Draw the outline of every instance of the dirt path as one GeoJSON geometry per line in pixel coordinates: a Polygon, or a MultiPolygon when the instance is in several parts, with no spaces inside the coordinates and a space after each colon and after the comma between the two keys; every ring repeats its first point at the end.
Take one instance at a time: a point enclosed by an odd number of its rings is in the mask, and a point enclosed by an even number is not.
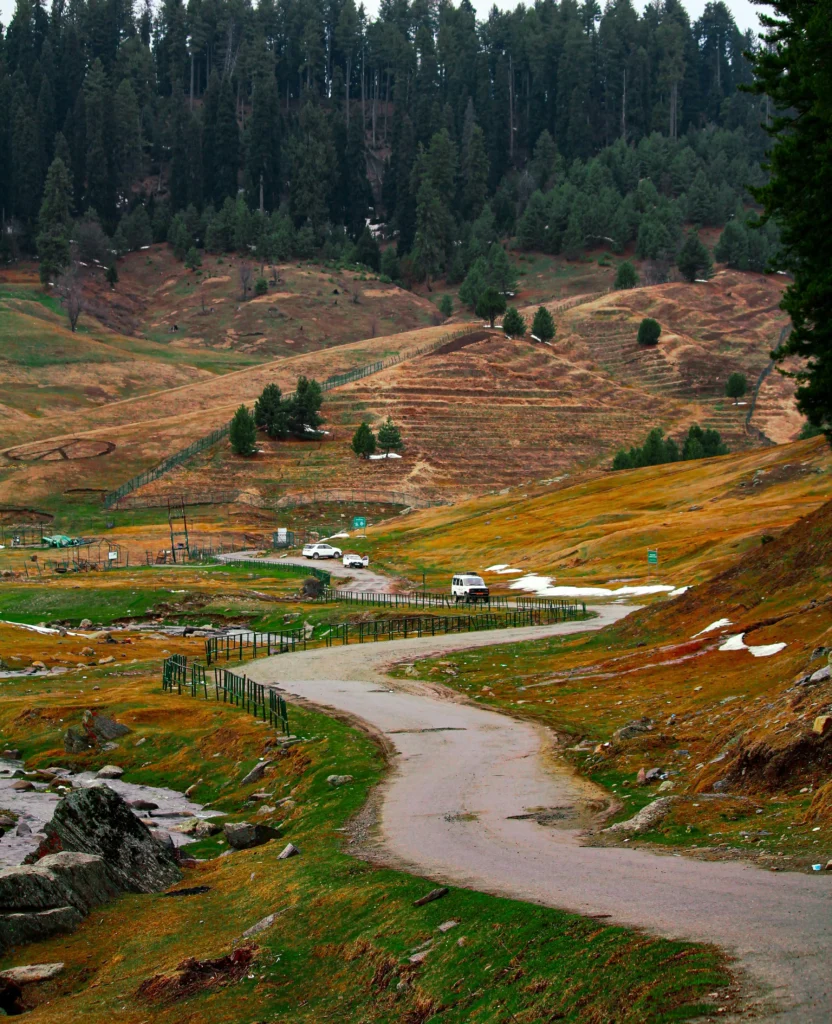
{"type": "Polygon", "coordinates": [[[389,679],[383,672],[390,663],[461,649],[602,627],[629,613],[626,605],[596,607],[599,617],[591,622],[326,649],[268,659],[250,665],[249,677],[361,719],[386,738],[393,751],[393,771],[383,788],[378,859],[453,884],[593,915],[669,937],[717,943],[733,953],[751,977],[753,991],[768,989],[766,996],[754,997],[753,1019],[804,1024],[828,1024],[832,1018],[832,886],[830,877],[768,872],[737,862],[710,862],[634,849],[581,847],[579,821],[589,788],[551,754],[544,729],[465,702],[443,687],[389,679]],[[543,808],[558,808],[562,827],[547,827],[515,817],[543,808]]]}

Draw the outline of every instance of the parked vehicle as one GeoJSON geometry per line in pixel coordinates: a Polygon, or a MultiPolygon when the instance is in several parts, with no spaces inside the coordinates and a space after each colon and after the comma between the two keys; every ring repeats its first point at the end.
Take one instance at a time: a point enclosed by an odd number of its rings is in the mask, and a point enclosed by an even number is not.
{"type": "Polygon", "coordinates": [[[315,559],[328,558],[339,558],[343,555],[341,549],[335,547],[325,542],[309,543],[303,547],[302,552],[304,557],[315,559]]]}
{"type": "Polygon", "coordinates": [[[461,602],[467,603],[486,602],[490,600],[489,590],[481,577],[471,572],[457,573],[452,579],[451,593],[457,604],[461,602]]]}
{"type": "Polygon", "coordinates": [[[347,552],[343,556],[342,560],[344,567],[351,568],[366,568],[369,563],[369,557],[366,555],[360,555],[356,553],[347,552]]]}

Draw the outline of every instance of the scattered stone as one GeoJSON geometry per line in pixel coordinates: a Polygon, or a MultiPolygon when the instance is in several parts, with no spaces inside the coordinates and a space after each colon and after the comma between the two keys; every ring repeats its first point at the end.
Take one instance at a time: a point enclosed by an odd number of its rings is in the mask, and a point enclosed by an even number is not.
{"type": "Polygon", "coordinates": [[[612,738],[614,742],[621,742],[629,740],[639,735],[652,731],[654,723],[653,720],[646,716],[639,719],[633,720],[628,723],[614,732],[612,738]]]}
{"type": "Polygon", "coordinates": [[[80,654],[81,657],[94,657],[96,652],[93,647],[86,646],[81,649],[80,654]]]}
{"type": "Polygon", "coordinates": [[[31,662],[31,668],[37,670],[46,670],[47,666],[43,661],[38,660],[31,662]]]}
{"type": "Polygon", "coordinates": [[[247,849],[262,845],[275,838],[279,838],[279,832],[275,829],[264,824],[258,824],[246,822],[224,824],[224,831],[225,837],[231,847],[238,850],[247,849]]]}
{"type": "Polygon", "coordinates": [[[268,799],[272,795],[265,791],[257,791],[249,795],[248,800],[253,801],[259,801],[268,799]]]}
{"type": "Polygon", "coordinates": [[[31,834],[31,829],[29,825],[24,822],[19,822],[16,829],[16,835],[19,836],[27,835],[31,834]]]}
{"type": "Polygon", "coordinates": [[[69,726],[64,734],[63,743],[65,751],[71,754],[80,754],[92,749],[93,744],[89,737],[78,728],[73,726],[69,726]]]}
{"type": "Polygon", "coordinates": [[[674,789],[675,783],[670,780],[666,780],[662,782],[658,788],[658,792],[668,792],[674,789]]]}
{"type": "Polygon", "coordinates": [[[35,788],[34,784],[30,781],[22,779],[19,779],[11,784],[11,789],[20,792],[29,792],[34,790],[35,788]]]}
{"type": "Polygon", "coordinates": [[[135,810],[157,810],[159,805],[151,801],[140,799],[136,799],[128,802],[128,806],[135,810]]]}
{"type": "Polygon", "coordinates": [[[183,834],[203,838],[217,834],[221,831],[221,827],[215,823],[197,818],[192,818],[183,822],[169,827],[171,831],[176,831],[183,834]]]}
{"type": "Polygon", "coordinates": [[[15,822],[15,819],[9,815],[4,814],[0,814],[0,827],[7,828],[13,826],[15,822]]]}
{"type": "Polygon", "coordinates": [[[154,839],[149,830],[132,812],[120,795],[103,783],[101,785],[74,791],[63,797],[56,805],[52,820],[45,828],[46,837],[38,852],[59,849],[96,855],[102,857],[114,883],[122,889],[131,892],[159,892],[180,880],[181,874],[172,851],[164,847],[154,839]]]}
{"type": "Polygon", "coordinates": [[[242,938],[249,938],[266,930],[273,925],[278,915],[277,913],[272,913],[263,918],[243,932],[242,938]]]}
{"type": "Polygon", "coordinates": [[[300,850],[290,842],[281,852],[278,856],[278,859],[287,859],[300,854],[300,850]]]}
{"type": "Polygon", "coordinates": [[[132,731],[127,726],[117,722],[107,715],[89,710],[84,711],[82,723],[85,729],[90,730],[99,741],[109,741],[128,734],[132,731]]]}
{"type": "Polygon", "coordinates": [[[655,767],[657,768],[652,768],[646,771],[645,778],[648,783],[659,780],[662,773],[662,769],[655,767]]]}
{"type": "Polygon", "coordinates": [[[636,781],[638,785],[646,785],[647,781],[646,772],[644,768],[640,768],[637,775],[636,781]]]}
{"type": "Polygon", "coordinates": [[[30,984],[38,983],[50,980],[59,975],[64,969],[64,962],[53,963],[33,964],[11,968],[0,972],[0,979],[8,980],[21,987],[30,984]]]}
{"type": "Polygon", "coordinates": [[[419,964],[423,962],[426,958],[430,950],[424,950],[410,956],[408,959],[411,964],[419,964]]]}
{"type": "Polygon", "coordinates": [[[21,760],[21,750],[14,748],[3,750],[3,752],[0,755],[3,759],[16,760],[21,760]]]}
{"type": "Polygon", "coordinates": [[[184,792],[184,796],[189,799],[195,794],[197,787],[200,783],[195,783],[188,787],[184,792]]]}
{"type": "Polygon", "coordinates": [[[115,657],[111,655],[112,656],[107,656],[99,659],[98,662],[99,665],[105,665],[111,663],[115,661],[115,657]]]}
{"type": "Polygon", "coordinates": [[[270,805],[266,804],[262,804],[255,812],[258,816],[259,815],[267,816],[275,813],[277,809],[275,806],[270,805]]]}
{"type": "Polygon", "coordinates": [[[267,767],[273,763],[271,759],[266,759],[257,763],[247,774],[241,781],[241,785],[245,785],[254,782],[259,781],[263,776],[267,767]]]}
{"type": "Polygon", "coordinates": [[[79,628],[84,629],[88,629],[92,627],[92,621],[87,618],[83,618],[79,624],[79,628]]]}
{"type": "Polygon", "coordinates": [[[106,765],[97,772],[97,778],[106,779],[119,779],[124,773],[124,769],[115,765],[106,765]]]}
{"type": "Polygon", "coordinates": [[[351,775],[329,775],[326,780],[329,785],[333,787],[339,787],[350,783],[354,781],[354,777],[351,775]]]}
{"type": "Polygon", "coordinates": [[[438,927],[438,931],[443,934],[458,926],[459,921],[452,919],[441,923],[438,927]]]}
{"type": "Polygon", "coordinates": [[[826,862],[825,870],[830,871],[832,871],[832,860],[830,860],[826,862]]]}
{"type": "Polygon", "coordinates": [[[661,797],[644,807],[633,817],[625,821],[614,824],[603,830],[609,833],[628,832],[636,834],[648,831],[660,822],[669,812],[673,802],[673,797],[661,797]]]}
{"type": "Polygon", "coordinates": [[[830,666],[826,666],[813,673],[810,677],[810,681],[813,683],[819,683],[828,680],[832,677],[832,669],[830,666]]]}
{"type": "Polygon", "coordinates": [[[422,906],[439,899],[443,898],[449,894],[449,887],[441,887],[431,891],[426,895],[414,901],[413,906],[418,907],[422,906]]]}
{"type": "Polygon", "coordinates": [[[823,715],[818,717],[814,720],[813,727],[813,732],[821,736],[832,730],[832,715],[823,715]]]}

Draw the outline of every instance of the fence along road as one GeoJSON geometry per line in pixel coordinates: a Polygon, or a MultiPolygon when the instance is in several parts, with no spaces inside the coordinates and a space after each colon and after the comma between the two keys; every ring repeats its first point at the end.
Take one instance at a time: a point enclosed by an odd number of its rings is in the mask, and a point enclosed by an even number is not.
{"type": "MultiPolygon", "coordinates": [[[[188,446],[167,457],[163,462],[125,482],[113,491],[105,495],[103,503],[105,508],[110,508],[129,493],[159,478],[200,452],[214,445],[229,434],[230,422],[198,439],[188,446]]],[[[464,336],[477,329],[472,324],[462,329],[447,334],[425,345],[373,363],[328,378],[321,386],[322,391],[326,392],[379,372],[405,361],[431,352],[447,344],[458,337],[464,336]]]]}
{"type": "Polygon", "coordinates": [[[372,858],[446,882],[587,914],[609,915],[611,922],[640,927],[662,936],[717,943],[735,953],[754,981],[770,987],[784,1014],[774,1017],[764,1004],[754,1015],[758,1023],[828,1024],[832,1017],[832,987],[828,982],[832,952],[832,889],[825,878],[785,872],[775,874],[738,862],[704,862],[685,856],[658,856],[643,849],[584,847],[575,822],[550,829],[517,817],[538,808],[574,808],[595,793],[564,764],[552,761],[548,736],[539,726],[484,709],[437,685],[391,679],[383,673],[388,664],[462,649],[602,628],[634,610],[621,604],[592,607],[599,616],[591,621],[318,650],[261,660],[247,666],[249,679],[364,720],[396,750],[395,767],[382,790],[379,845],[372,858]]]}

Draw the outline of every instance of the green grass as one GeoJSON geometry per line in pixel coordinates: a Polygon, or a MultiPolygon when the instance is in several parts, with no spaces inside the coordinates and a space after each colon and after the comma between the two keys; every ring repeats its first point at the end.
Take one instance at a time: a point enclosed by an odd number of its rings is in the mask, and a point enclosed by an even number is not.
{"type": "Polygon", "coordinates": [[[113,758],[126,769],[127,780],[180,788],[200,778],[196,798],[227,812],[231,820],[250,819],[255,805],[245,803],[252,790],[264,788],[277,797],[290,794],[297,806],[271,816],[282,838],[258,849],[215,858],[227,848],[216,838],[189,847],[194,855],[211,858],[188,873],[183,885],[208,885],[203,896],[174,900],[156,896],[130,896],[96,910],[75,934],[30,946],[21,955],[26,962],[64,961],[66,970],[33,1021],[72,1022],[199,1020],[202,1024],[340,1020],[384,1024],[421,1024],[437,1015],[452,1024],[533,1023],[558,1020],[586,1024],[656,1024],[689,1019],[714,1008],[705,995],[728,981],[720,956],[709,948],[658,939],[563,912],[454,888],[446,898],[418,909],[412,904],[435,884],[411,875],[375,868],[346,854],[340,829],[357,813],[386,770],[381,753],[366,736],[317,712],[291,705],[292,731],[311,739],[279,758],[263,781],[242,787],[239,781],[262,753],[267,731],[240,710],[185,696],[160,694],[158,684],[91,669],[86,681],[26,697],[22,683],[4,689],[0,704],[0,740],[21,747],[33,764],[68,763],[94,768],[113,758]],[[136,991],[141,982],[187,958],[226,955],[245,929],[269,913],[277,913],[275,925],[255,938],[259,948],[253,969],[238,983],[195,994],[172,1006],[138,1001],[136,991]],[[72,759],[60,753],[60,731],[82,713],[75,686],[88,687],[95,681],[102,706],[135,730],[117,752],[72,759]],[[275,855],[289,839],[302,851],[300,856],[281,863],[275,855]],[[354,783],[334,790],[325,781],[330,773],[352,774],[354,783]],[[429,941],[427,959],[414,966],[408,956],[429,941]],[[460,923],[443,936],[437,926],[451,918],[460,923]]]}

